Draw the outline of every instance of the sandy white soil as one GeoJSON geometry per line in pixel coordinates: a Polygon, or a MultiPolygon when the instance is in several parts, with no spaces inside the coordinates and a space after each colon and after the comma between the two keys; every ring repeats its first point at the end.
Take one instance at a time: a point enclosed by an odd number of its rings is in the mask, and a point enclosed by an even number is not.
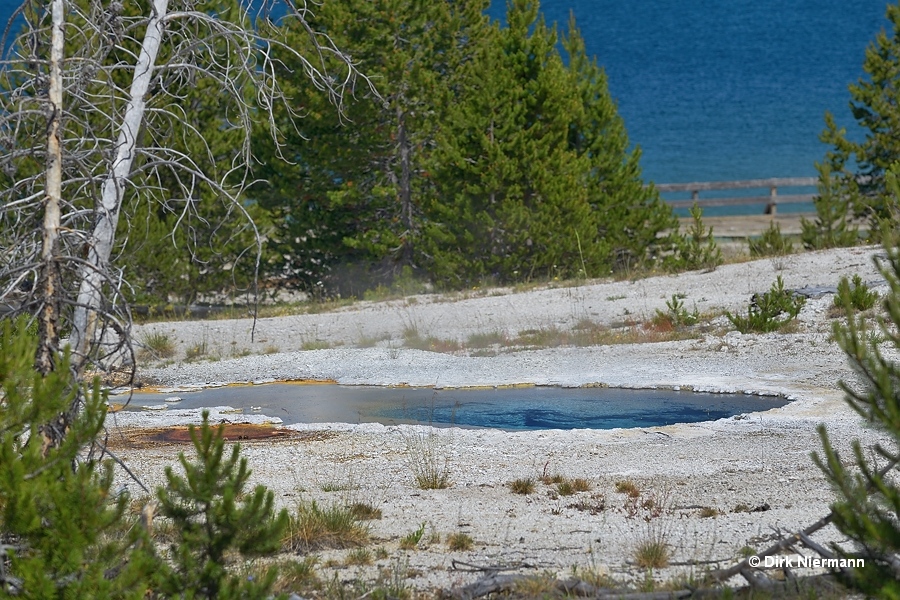
{"type": "MultiPolygon", "coordinates": [[[[587,320],[615,327],[625,322],[649,320],[675,292],[685,296],[685,307],[709,313],[745,310],[752,293],[766,291],[779,274],[787,287],[836,286],[841,276],[857,275],[877,286],[882,279],[872,263],[878,248],[852,248],[725,265],[713,271],[520,292],[475,290],[455,297],[425,296],[380,303],[360,303],[334,312],[259,320],[251,340],[251,320],[157,323],[136,329],[137,340],[152,330],[175,337],[180,353],[203,341],[212,355],[225,356],[250,350],[250,356],[140,368],[140,379],[168,388],[299,379],[335,380],[339,383],[452,387],[521,384],[576,386],[599,385],[784,395],[794,400],[782,408],[711,422],[643,429],[516,432],[350,424],[305,424],[292,427],[334,434],[242,444],[257,481],[269,486],[287,508],[302,500],[368,502],[382,509],[384,518],[372,522],[373,547],[383,546],[390,556],[370,567],[337,567],[339,580],[374,579],[380,569],[401,567],[414,587],[445,588],[472,581],[480,575],[452,569],[452,562],[523,565],[523,572],[552,571],[563,577],[583,568],[604,571],[623,581],[641,580],[647,575],[632,564],[635,546],[650,535],[663,535],[672,548],[672,567],[652,574],[661,579],[732,563],[742,547],[767,548],[777,531],[795,531],[826,514],[834,494],[809,455],[821,447],[816,427],[825,424],[835,446],[847,453],[853,439],[869,446],[885,437],[845,406],[837,382],[856,380],[841,350],[831,340],[830,293],[808,301],[793,333],[740,335],[721,315],[694,339],[657,343],[537,349],[479,357],[402,348],[405,329],[416,328],[421,336],[463,342],[476,333],[501,333],[513,338],[523,330],[568,330],[587,320]],[[424,492],[414,486],[409,447],[424,439],[448,462],[452,487],[424,492]],[[515,478],[536,478],[545,472],[590,479],[593,491],[553,498],[550,486],[538,483],[534,495],[514,495],[506,485],[515,478]],[[641,502],[650,498],[666,507],[663,516],[653,517],[645,507],[630,511],[627,497],[614,489],[621,480],[631,480],[642,489],[641,502]],[[476,540],[472,551],[454,552],[430,537],[462,531],[476,540]],[[428,529],[418,551],[400,551],[399,539],[423,524],[428,529]],[[327,343],[332,349],[300,351],[311,342],[327,343]],[[760,512],[734,511],[741,506],[769,508],[760,512]],[[705,507],[718,510],[717,517],[703,516],[705,507]]],[[[125,462],[148,486],[162,483],[162,471],[185,446],[139,441],[130,427],[156,427],[197,417],[170,410],[157,413],[118,413],[114,445],[125,462]]],[[[821,541],[841,541],[840,533],[830,527],[817,537],[821,541]]],[[[347,550],[323,551],[323,560],[342,560],[347,550]]],[[[217,413],[213,418],[235,420],[238,415],[217,413]]]]}

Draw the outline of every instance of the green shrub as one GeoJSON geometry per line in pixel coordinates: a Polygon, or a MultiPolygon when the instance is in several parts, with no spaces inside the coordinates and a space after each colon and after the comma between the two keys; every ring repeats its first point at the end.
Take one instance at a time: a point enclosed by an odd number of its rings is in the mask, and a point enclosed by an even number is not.
{"type": "Polygon", "coordinates": [[[839,283],[837,293],[834,298],[834,306],[846,311],[849,308],[859,311],[863,311],[871,309],[876,303],[878,299],[878,295],[875,291],[870,291],[868,287],[861,279],[860,275],[854,275],[852,279],[852,288],[849,280],[844,276],[839,283]]]}
{"type": "Polygon", "coordinates": [[[702,210],[696,202],[689,211],[693,220],[686,235],[680,235],[676,241],[676,252],[668,260],[671,270],[694,270],[698,269],[713,270],[723,262],[721,251],[718,247],[714,238],[712,228],[706,228],[702,220],[702,210]]]}
{"type": "Polygon", "coordinates": [[[684,304],[678,294],[673,294],[670,300],[666,300],[667,311],[664,312],[657,309],[654,321],[657,325],[663,322],[670,323],[672,327],[681,327],[694,325],[699,321],[700,317],[699,312],[695,309],[690,313],[684,308],[684,304]]]}
{"type": "Polygon", "coordinates": [[[171,520],[177,535],[170,552],[171,565],[161,569],[160,592],[176,597],[191,589],[195,598],[264,598],[268,596],[277,576],[277,567],[271,567],[258,578],[246,578],[228,570],[228,562],[238,555],[244,558],[272,554],[280,548],[282,533],[289,522],[286,510],[274,515],[274,494],[261,485],[248,492],[244,490],[251,473],[244,458],[240,458],[239,444],[232,446],[230,456],[225,456],[223,429],[211,427],[205,410],[200,428],[190,426],[190,434],[196,455],[196,462],[189,462],[182,452],[178,458],[185,476],[178,475],[171,467],[166,468],[167,485],[157,492],[161,516],[171,520]]]}
{"type": "MultiPolygon", "coordinates": [[[[882,353],[871,333],[863,316],[850,314],[845,325],[835,324],[834,335],[838,344],[848,357],[862,384],[840,382],[847,403],[879,431],[879,442],[871,448],[864,448],[858,440],[851,441],[852,457],[843,456],[832,446],[824,426],[818,427],[824,449],[821,455],[814,455],[815,461],[830,481],[838,498],[832,505],[833,522],[837,529],[853,543],[853,548],[832,547],[839,557],[861,556],[865,558],[865,566],[837,572],[844,581],[867,597],[895,598],[900,596],[900,581],[897,577],[897,558],[900,553],[900,486],[896,477],[900,458],[900,364],[882,353]]],[[[900,323],[900,248],[893,239],[885,242],[889,265],[878,265],[891,290],[884,301],[890,318],[878,321],[876,328],[895,347],[900,343],[897,327],[900,323]]],[[[894,194],[900,199],[900,190],[895,189],[894,194]]],[[[900,24],[900,9],[896,14],[900,24]]]]}
{"type": "Polygon", "coordinates": [[[789,239],[782,235],[780,225],[772,221],[768,229],[757,239],[748,238],[750,257],[782,256],[793,252],[793,244],[789,239]]]}
{"type": "Polygon", "coordinates": [[[805,303],[805,298],[785,289],[783,279],[779,276],[768,292],[755,296],[748,309],[746,316],[727,312],[726,316],[741,333],[757,332],[762,333],[775,331],[796,318],[805,303]]]}
{"type": "Polygon", "coordinates": [[[57,369],[42,377],[33,367],[38,339],[24,321],[5,321],[0,322],[0,519],[0,541],[4,546],[1,570],[5,581],[2,592],[22,598],[142,598],[157,562],[149,550],[142,529],[126,522],[126,511],[131,501],[127,493],[114,493],[112,465],[98,463],[94,453],[85,453],[102,429],[105,416],[105,399],[96,381],[92,391],[80,389],[70,374],[68,355],[58,358],[57,369]],[[58,425],[63,414],[65,433],[57,444],[46,445],[45,428],[58,425]],[[82,395],[81,408],[73,410],[77,394],[82,395]]]}

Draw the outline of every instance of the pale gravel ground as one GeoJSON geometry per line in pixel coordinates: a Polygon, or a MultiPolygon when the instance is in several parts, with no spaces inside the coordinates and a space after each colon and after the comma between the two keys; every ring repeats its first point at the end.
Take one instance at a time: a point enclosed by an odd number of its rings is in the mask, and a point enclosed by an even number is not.
{"type": "MultiPolygon", "coordinates": [[[[816,426],[825,423],[836,446],[846,451],[854,438],[870,444],[882,438],[846,407],[835,382],[854,378],[841,351],[830,340],[829,295],[807,303],[795,334],[742,335],[709,333],[698,339],[664,343],[524,351],[487,358],[448,355],[401,348],[404,327],[416,327],[422,335],[465,341],[472,333],[501,332],[514,336],[522,330],[555,327],[565,330],[584,319],[611,325],[626,319],[648,320],[674,292],[686,294],[686,305],[704,311],[745,309],[751,293],[765,291],[779,273],[789,288],[836,285],[841,275],[857,274],[876,283],[880,278],[871,261],[876,248],[853,248],[727,265],[713,271],[518,293],[474,292],[452,302],[434,295],[383,303],[363,303],[331,313],[259,320],[255,341],[250,341],[250,320],[152,324],[137,330],[138,340],[149,330],[169,333],[178,338],[180,352],[203,339],[220,356],[245,347],[256,353],[275,345],[280,353],[141,369],[140,378],[168,387],[300,379],[330,379],[346,384],[457,386],[523,384],[578,386],[672,387],[785,395],[795,400],[787,406],[738,419],[638,430],[513,432],[453,429],[437,431],[437,447],[449,460],[453,486],[448,490],[420,491],[413,486],[407,445],[411,437],[428,435],[425,428],[403,426],[312,424],[295,428],[336,431],[336,437],[321,441],[250,442],[242,446],[258,481],[270,487],[286,507],[304,498],[327,500],[361,499],[383,508],[384,518],[373,523],[373,535],[393,556],[374,567],[337,569],[339,579],[370,578],[398,557],[417,575],[410,583],[423,588],[453,586],[477,577],[450,569],[451,559],[493,564],[520,561],[566,576],[575,568],[599,568],[627,581],[645,576],[629,564],[635,545],[652,527],[626,514],[624,496],[613,491],[615,482],[629,477],[651,496],[666,498],[673,512],[651,524],[664,529],[674,549],[673,562],[732,561],[742,546],[765,548],[774,528],[795,531],[827,513],[833,494],[809,455],[820,447],[816,426]],[[552,500],[542,484],[533,496],[514,496],[504,484],[516,478],[539,476],[545,469],[593,481],[594,492],[552,500]],[[441,535],[464,530],[477,541],[473,551],[453,554],[441,543],[413,552],[398,551],[398,539],[424,523],[441,535]],[[594,501],[602,494],[607,510],[593,516],[569,506],[579,500],[594,501]],[[303,344],[317,339],[338,347],[328,350],[297,352],[303,344]],[[324,493],[323,484],[351,481],[353,491],[324,493]],[[772,507],[764,513],[734,513],[738,504],[772,507]],[[715,518],[700,518],[700,507],[713,507],[724,513],[715,518]],[[375,348],[352,348],[365,338],[383,338],[375,348]]],[[[118,451],[146,483],[160,484],[164,465],[172,463],[180,447],[160,445],[135,449],[123,443],[118,451]]],[[[175,412],[158,413],[118,414],[119,425],[157,426],[169,421],[175,412]]],[[[704,565],[674,567],[654,574],[664,578],[708,568],[704,565]]],[[[836,530],[825,530],[822,540],[839,540],[836,530]]],[[[331,551],[324,558],[341,558],[347,551],[331,551]]]]}

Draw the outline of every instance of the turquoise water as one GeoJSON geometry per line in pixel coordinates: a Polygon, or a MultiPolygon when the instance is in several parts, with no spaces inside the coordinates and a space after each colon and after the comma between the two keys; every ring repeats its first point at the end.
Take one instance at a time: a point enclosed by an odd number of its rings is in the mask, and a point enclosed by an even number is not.
{"type": "MultiPolygon", "coordinates": [[[[431,424],[439,426],[488,427],[510,430],[569,429],[601,429],[649,427],[714,420],[739,414],[762,411],[786,405],[787,401],[782,398],[727,394],[711,394],[656,390],[634,390],[602,388],[529,387],[525,388],[476,390],[436,390],[429,388],[395,388],[360,386],[271,384],[259,386],[215,388],[196,392],[177,394],[183,401],[170,405],[172,409],[230,406],[247,412],[280,417],[286,424],[339,422],[348,423],[381,423],[387,425],[403,423],[431,424]]],[[[155,394],[134,394],[130,408],[137,410],[143,405],[161,405],[166,396],[155,394]]]]}

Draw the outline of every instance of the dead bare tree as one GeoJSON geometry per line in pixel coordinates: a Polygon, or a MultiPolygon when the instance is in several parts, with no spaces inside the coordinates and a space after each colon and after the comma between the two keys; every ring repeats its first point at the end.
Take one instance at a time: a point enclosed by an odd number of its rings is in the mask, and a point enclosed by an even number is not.
{"type": "MultiPolygon", "coordinates": [[[[260,8],[235,0],[221,0],[218,4],[193,0],[150,0],[145,14],[136,14],[139,5],[118,0],[28,0],[13,14],[23,25],[11,44],[5,44],[10,25],[3,36],[3,48],[10,47],[0,64],[0,301],[14,312],[26,312],[38,320],[41,342],[35,366],[45,372],[54,368],[54,358],[67,346],[71,349],[74,374],[80,379],[90,364],[102,364],[113,356],[131,355],[127,285],[115,261],[118,225],[126,208],[136,202],[164,202],[179,209],[181,221],[191,216],[199,190],[210,190],[226,205],[228,213],[247,218],[243,194],[250,182],[252,123],[265,122],[277,144],[279,135],[271,109],[281,102],[289,106],[275,75],[284,68],[272,56],[276,47],[300,57],[306,80],[331,98],[339,111],[344,95],[351,93],[358,80],[371,85],[326,35],[312,31],[305,21],[307,7],[289,1],[280,19],[296,19],[310,39],[302,54],[280,41],[271,1],[260,8]],[[215,80],[224,126],[241,134],[227,167],[213,172],[205,166],[216,163],[207,136],[180,104],[201,78],[215,80]]],[[[262,239],[255,229],[257,258],[262,239]]]]}

